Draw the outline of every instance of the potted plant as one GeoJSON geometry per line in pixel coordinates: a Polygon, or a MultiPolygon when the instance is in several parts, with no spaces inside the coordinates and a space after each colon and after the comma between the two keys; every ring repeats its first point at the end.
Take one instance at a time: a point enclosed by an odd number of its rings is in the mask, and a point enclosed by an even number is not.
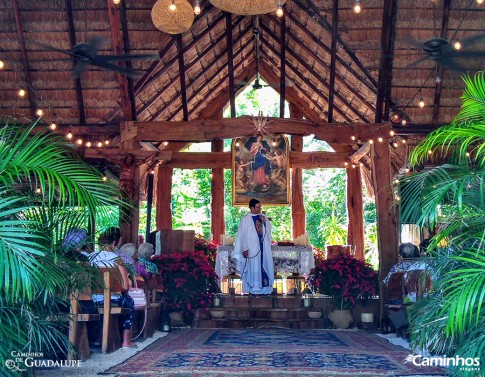
{"type": "Polygon", "coordinates": [[[334,309],[329,317],[334,324],[340,328],[347,328],[352,320],[350,310],[358,298],[366,300],[378,293],[378,276],[376,272],[370,265],[365,262],[347,254],[343,254],[327,259],[323,260],[312,269],[308,281],[319,292],[332,298],[334,309]]]}
{"type": "Polygon", "coordinates": [[[164,311],[167,313],[180,313],[185,323],[188,324],[192,322],[196,309],[201,308],[207,308],[211,306],[214,295],[219,290],[218,277],[214,269],[206,256],[198,251],[185,251],[178,253],[159,255],[152,258],[152,262],[156,263],[162,276],[166,298],[164,311]]]}

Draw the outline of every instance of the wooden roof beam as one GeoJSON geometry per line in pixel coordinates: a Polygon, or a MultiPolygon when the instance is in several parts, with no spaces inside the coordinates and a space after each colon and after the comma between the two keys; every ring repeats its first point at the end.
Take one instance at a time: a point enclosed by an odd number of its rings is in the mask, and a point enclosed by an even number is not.
{"type": "MultiPolygon", "coordinates": [[[[295,0],[295,2],[301,9],[309,14],[314,14],[314,19],[330,33],[332,33],[332,26],[328,22],[325,17],[321,16],[319,8],[314,4],[312,0],[306,0],[306,4],[301,0],[295,0]]],[[[377,87],[377,83],[371,74],[367,69],[357,57],[354,52],[350,49],[342,38],[338,35],[338,42],[345,52],[359,68],[365,76],[374,87],[377,87]]]]}
{"type": "Polygon", "coordinates": [[[226,29],[227,51],[227,56],[228,62],[227,64],[228,68],[229,90],[230,96],[229,94],[230,110],[231,116],[233,119],[236,115],[235,94],[234,70],[233,47],[233,41],[232,14],[228,12],[226,14],[226,29]]]}
{"type": "Polygon", "coordinates": [[[375,119],[376,122],[381,122],[388,119],[391,95],[392,79],[392,67],[397,13],[397,0],[384,0],[382,28],[381,35],[381,49],[380,64],[378,78],[375,119]]]}
{"type": "MultiPolygon", "coordinates": [[[[72,4],[72,0],[66,0],[65,3],[67,15],[68,30],[71,47],[74,47],[77,43],[74,23],[73,14],[72,4]]],[[[80,78],[74,78],[75,82],[76,100],[78,104],[79,114],[79,122],[82,124],[86,123],[85,109],[82,90],[82,86],[80,78]]],[[[76,63],[73,60],[73,69],[76,63]]]]}
{"type": "MultiPolygon", "coordinates": [[[[333,122],[334,99],[335,95],[335,87],[336,65],[337,48],[338,36],[338,20],[339,10],[338,8],[339,4],[339,0],[333,0],[332,15],[332,37],[331,50],[330,73],[329,91],[328,98],[328,111],[327,118],[329,123],[333,122]]],[[[322,82],[325,86],[325,81],[323,78],[322,82]]]]}
{"type": "MultiPolygon", "coordinates": [[[[221,58],[226,54],[223,50],[219,54],[215,56],[211,63],[203,70],[199,70],[198,74],[192,80],[189,84],[189,87],[193,85],[193,84],[206,76],[206,72],[216,65],[221,58]]],[[[174,95],[169,101],[164,104],[156,113],[152,115],[151,120],[155,120],[168,108],[176,101],[179,99],[174,95]]],[[[217,69],[215,73],[210,76],[207,80],[209,82],[217,78],[217,77],[225,68],[226,64],[223,64],[217,69]]],[[[178,112],[183,108],[181,104],[166,120],[170,120],[174,118],[178,112]]],[[[239,41],[250,29],[249,25],[248,28],[238,37],[236,41],[239,41]]],[[[195,90],[187,101],[190,102],[196,95],[195,90]]],[[[241,51],[247,46],[249,42],[235,54],[237,54],[241,51]]],[[[192,112],[196,111],[193,107],[192,112]]],[[[168,87],[171,86],[169,82],[168,87]]],[[[161,93],[166,91],[162,90],[161,93]]],[[[195,65],[193,64],[191,67],[195,65]]],[[[236,66],[239,67],[239,65],[236,66]]]]}
{"type": "MultiPolygon", "coordinates": [[[[352,92],[355,97],[373,112],[375,111],[375,105],[371,104],[363,95],[356,91],[356,88],[351,86],[348,81],[341,77],[337,70],[334,76],[338,83],[342,85],[352,92]]],[[[326,70],[331,71],[331,67],[324,62],[321,57],[314,52],[305,44],[300,41],[290,30],[288,34],[290,38],[294,40],[302,48],[316,61],[326,70]]],[[[308,30],[303,30],[308,34],[308,30]]],[[[336,59],[337,60],[339,59],[337,54],[336,59]]],[[[293,21],[293,26],[295,23],[293,21]]]]}
{"type": "MultiPolygon", "coordinates": [[[[116,4],[114,4],[112,0],[107,0],[109,22],[111,26],[111,36],[113,44],[113,50],[115,54],[122,54],[123,52],[120,29],[120,23],[118,9],[116,4]]],[[[120,93],[121,109],[125,120],[133,120],[134,115],[131,108],[128,91],[128,84],[126,78],[126,76],[120,73],[117,73],[118,81],[120,89],[120,93]]]]}
{"type": "Polygon", "coordinates": [[[284,119],[285,113],[285,102],[286,94],[285,96],[286,88],[286,14],[286,5],[284,5],[283,15],[280,20],[280,117],[284,119]]]}
{"type": "MultiPolygon", "coordinates": [[[[143,105],[138,111],[139,115],[145,111],[160,97],[164,96],[165,92],[173,86],[173,84],[170,80],[165,86],[148,100],[143,105]]],[[[188,72],[208,54],[212,51],[209,47],[200,55],[195,59],[186,67],[186,71],[188,72]]],[[[214,43],[212,47],[216,46],[225,38],[225,34],[221,34],[214,43]]],[[[156,119],[160,113],[162,113],[161,109],[159,109],[156,114],[158,115],[152,115],[151,119],[156,119]]],[[[235,27],[243,21],[243,17],[237,19],[235,27]]],[[[215,63],[215,61],[222,57],[222,54],[219,54],[217,59],[212,62],[211,65],[215,63]]],[[[187,45],[183,51],[188,51],[187,45]]],[[[168,70],[170,66],[166,66],[166,70],[168,70]]]]}
{"type": "Polygon", "coordinates": [[[188,121],[189,119],[189,114],[187,96],[186,77],[184,59],[184,55],[182,37],[180,33],[177,37],[178,62],[179,64],[179,75],[181,90],[181,97],[183,113],[183,120],[188,121]]]}
{"type": "MultiPolygon", "coordinates": [[[[226,118],[218,120],[197,120],[185,122],[166,121],[146,122],[133,122],[130,128],[131,137],[139,141],[180,141],[193,142],[208,141],[216,139],[228,139],[255,134],[255,128],[252,117],[245,116],[236,118],[226,118]]],[[[267,118],[267,133],[280,133],[298,135],[309,135],[313,134],[319,139],[338,144],[352,144],[351,135],[360,140],[374,139],[378,131],[383,138],[387,140],[391,127],[390,123],[380,124],[373,124],[353,123],[349,124],[339,123],[321,123],[317,124],[309,120],[282,118],[267,118]]]]}
{"type": "Polygon", "coordinates": [[[31,114],[35,120],[38,116],[36,113],[37,107],[37,103],[36,99],[34,95],[34,91],[32,79],[30,72],[30,66],[26,48],[25,41],[23,33],[23,25],[21,20],[19,4],[18,0],[12,0],[12,6],[14,10],[15,19],[17,31],[17,36],[18,40],[21,50],[21,54],[24,71],[25,83],[27,86],[27,93],[30,104],[31,110],[31,114]]]}
{"type": "MultiPolygon", "coordinates": [[[[211,82],[216,79],[224,70],[226,65],[224,64],[216,70],[211,76],[207,78],[207,82],[211,82]]],[[[196,82],[205,76],[205,71],[200,71],[198,75],[188,84],[191,86],[196,82]]],[[[252,42],[250,39],[237,51],[236,55],[243,52],[252,42]]],[[[180,110],[182,106],[179,106],[166,120],[172,120],[180,110]]],[[[189,103],[198,95],[194,90],[192,94],[189,98],[189,103]]],[[[219,80],[217,85],[213,87],[213,90],[217,89],[223,82],[225,78],[219,80]]],[[[205,99],[202,99],[192,110],[193,112],[197,110],[200,104],[204,102],[205,99]]],[[[218,59],[217,57],[210,65],[206,70],[207,70],[211,67],[217,63],[218,59]]],[[[244,63],[242,58],[236,66],[235,69],[237,69],[244,63]]],[[[165,109],[170,105],[166,103],[165,109]]],[[[220,55],[224,55],[223,51],[220,55]]]]}
{"type": "MultiPolygon", "coordinates": [[[[287,50],[293,57],[297,61],[309,72],[312,72],[312,69],[305,60],[296,53],[290,48],[288,46],[287,50]]],[[[369,121],[349,103],[341,95],[337,93],[337,97],[351,110],[361,119],[365,122],[369,121]]],[[[308,80],[304,77],[299,78],[311,87],[314,92],[318,93],[320,92],[316,86],[312,82],[308,80]]],[[[345,120],[351,123],[353,119],[340,109],[337,110],[345,120]]],[[[277,50],[265,40],[263,38],[263,43],[276,55],[278,54],[277,50]]],[[[263,28],[267,33],[271,34],[270,30],[264,26],[263,28]]],[[[328,84],[323,81],[324,86],[328,89],[328,84]]],[[[299,71],[293,67],[292,69],[295,73],[299,71]]],[[[327,101],[329,99],[324,97],[327,101]]],[[[322,95],[323,98],[323,92],[322,95]]]]}
{"type": "MultiPolygon", "coordinates": [[[[439,77],[439,80],[435,80],[436,83],[432,117],[432,123],[437,124],[439,119],[439,115],[440,107],[442,86],[443,66],[437,63],[437,77],[439,77]]],[[[443,9],[442,21],[441,34],[441,38],[447,39],[448,28],[449,24],[449,19],[451,0],[444,0],[443,9]]]]}
{"type": "MultiPolygon", "coordinates": [[[[128,23],[126,11],[126,2],[122,1],[120,4],[120,16],[122,32],[124,52],[129,55],[131,50],[129,38],[128,23]]],[[[128,95],[131,111],[132,116],[132,120],[137,120],[136,105],[134,90],[133,78],[126,76],[128,87],[128,95]]],[[[128,69],[133,69],[131,60],[127,60],[126,65],[128,69]]]]}
{"type": "MultiPolygon", "coordinates": [[[[367,118],[356,109],[341,94],[337,92],[336,97],[348,108],[364,122],[368,122],[367,118]]],[[[300,55],[296,53],[288,46],[287,50],[293,57],[296,60],[309,72],[314,72],[307,62],[300,55]]],[[[303,77],[300,78],[305,81],[307,85],[311,86],[313,91],[317,93],[321,92],[316,87],[316,86],[308,80],[303,77]]],[[[262,24],[262,28],[275,40],[277,40],[276,36],[272,32],[269,28],[262,24]]],[[[345,120],[352,123],[353,119],[339,109],[338,110],[339,112],[345,120]]],[[[278,54],[277,50],[265,40],[263,41],[271,50],[275,55],[279,55],[278,54]]],[[[329,84],[322,80],[322,84],[329,90],[329,84]]],[[[327,102],[330,99],[326,98],[327,102]]],[[[292,69],[296,72],[298,70],[292,69]]]]}

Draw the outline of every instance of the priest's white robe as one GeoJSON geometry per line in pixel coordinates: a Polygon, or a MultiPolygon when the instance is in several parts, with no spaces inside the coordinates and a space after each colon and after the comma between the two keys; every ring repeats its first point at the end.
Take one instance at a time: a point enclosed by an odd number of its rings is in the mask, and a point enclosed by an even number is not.
{"type": "Polygon", "coordinates": [[[249,213],[242,218],[238,231],[234,249],[233,256],[236,260],[236,267],[241,277],[243,284],[243,292],[254,294],[271,294],[274,277],[274,268],[271,247],[271,234],[272,228],[271,223],[267,218],[266,225],[263,225],[263,260],[261,264],[260,244],[258,235],[252,216],[260,216],[249,213]],[[269,286],[262,287],[262,265],[269,278],[269,286]],[[243,257],[243,250],[249,250],[248,258],[243,257]]]}

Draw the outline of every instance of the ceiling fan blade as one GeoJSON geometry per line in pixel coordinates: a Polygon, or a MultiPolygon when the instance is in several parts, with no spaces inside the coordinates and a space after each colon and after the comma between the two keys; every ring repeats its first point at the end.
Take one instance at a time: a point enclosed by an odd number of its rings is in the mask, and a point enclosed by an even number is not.
{"type": "Polygon", "coordinates": [[[74,56],[74,55],[71,51],[60,49],[44,43],[36,41],[33,41],[33,44],[34,43],[47,49],[47,50],[61,53],[72,56],[74,56]]]}
{"type": "Polygon", "coordinates": [[[455,58],[476,58],[485,57],[485,51],[456,51],[456,53],[454,53],[452,57],[455,58]]]}
{"type": "Polygon", "coordinates": [[[424,61],[428,60],[429,59],[428,55],[425,55],[423,56],[417,60],[403,67],[403,68],[408,69],[416,67],[418,65],[424,61]]]}
{"type": "Polygon", "coordinates": [[[462,48],[467,48],[471,46],[480,41],[485,39],[485,34],[480,34],[462,40],[460,43],[462,44],[462,48]]]}
{"type": "Polygon", "coordinates": [[[423,50],[423,45],[422,43],[418,41],[408,37],[404,37],[403,39],[402,37],[402,41],[409,45],[410,45],[416,48],[416,49],[423,50]]]}
{"type": "Polygon", "coordinates": [[[100,36],[96,35],[92,37],[86,43],[88,47],[87,48],[87,52],[89,56],[96,56],[99,51],[100,50],[102,45],[105,40],[106,39],[100,36]]]}
{"type": "Polygon", "coordinates": [[[108,63],[104,61],[95,60],[91,62],[91,64],[92,65],[102,68],[102,69],[114,71],[122,74],[126,76],[134,78],[134,77],[138,77],[142,74],[141,73],[128,68],[122,67],[108,63]]]}
{"type": "Polygon", "coordinates": [[[124,55],[97,55],[95,59],[96,60],[100,59],[104,61],[114,61],[129,60],[144,59],[151,60],[155,60],[159,58],[159,55],[155,54],[137,54],[129,55],[131,54],[126,54],[124,55]]]}
{"type": "Polygon", "coordinates": [[[460,64],[454,60],[450,57],[446,57],[439,60],[439,63],[445,68],[452,71],[463,73],[467,72],[468,70],[466,67],[460,64]]]}

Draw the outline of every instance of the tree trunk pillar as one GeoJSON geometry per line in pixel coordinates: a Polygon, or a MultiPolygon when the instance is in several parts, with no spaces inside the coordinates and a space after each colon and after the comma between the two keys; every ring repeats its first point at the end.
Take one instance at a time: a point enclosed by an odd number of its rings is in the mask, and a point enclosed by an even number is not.
{"type": "MultiPolygon", "coordinates": [[[[293,228],[293,238],[295,238],[306,233],[306,214],[304,204],[302,174],[302,168],[291,168],[291,175],[292,184],[291,191],[291,205],[293,228]]],[[[292,135],[291,150],[299,152],[303,151],[303,137],[298,135],[292,135]]],[[[290,110],[290,116],[293,118],[303,118],[302,112],[294,105],[290,104],[289,108],[290,110]]]]}
{"type": "MultiPolygon", "coordinates": [[[[214,168],[212,171],[212,200],[211,227],[212,239],[218,243],[221,243],[222,236],[225,232],[224,207],[224,168],[214,168]]],[[[223,140],[218,139],[212,141],[212,152],[223,152],[223,140]]]]}
{"type": "Polygon", "coordinates": [[[172,210],[171,206],[172,196],[172,181],[173,169],[171,168],[163,167],[163,165],[159,166],[157,181],[157,189],[156,196],[157,194],[156,211],[156,222],[157,230],[172,230],[172,210]]]}
{"type": "Polygon", "coordinates": [[[354,168],[346,168],[347,178],[347,200],[348,222],[348,234],[347,243],[350,244],[355,245],[355,257],[358,259],[365,260],[364,235],[364,212],[363,208],[362,185],[361,173],[360,166],[358,165],[354,168]]]}

